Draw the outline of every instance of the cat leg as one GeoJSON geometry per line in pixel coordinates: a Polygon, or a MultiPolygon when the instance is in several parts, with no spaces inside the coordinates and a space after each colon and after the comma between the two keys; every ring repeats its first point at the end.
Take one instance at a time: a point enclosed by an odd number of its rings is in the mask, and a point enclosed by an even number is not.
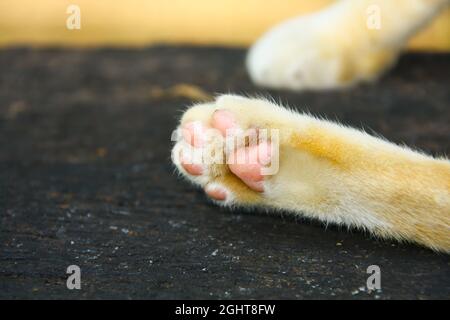
{"type": "Polygon", "coordinates": [[[347,127],[288,110],[268,101],[225,95],[211,103],[193,106],[184,113],[179,128],[181,134],[172,151],[172,158],[179,171],[186,179],[202,188],[219,205],[231,207],[260,207],[272,210],[282,210],[336,224],[368,230],[376,236],[416,242],[436,250],[450,251],[450,161],[443,159],[436,159],[347,127]]]}
{"type": "Polygon", "coordinates": [[[395,63],[399,54],[411,37],[449,4],[450,0],[342,0],[316,13],[292,19],[275,26],[260,38],[250,50],[247,59],[247,68],[251,78],[256,84],[269,87],[297,90],[310,89],[326,89],[347,87],[363,81],[372,81],[378,78],[395,63]]]}

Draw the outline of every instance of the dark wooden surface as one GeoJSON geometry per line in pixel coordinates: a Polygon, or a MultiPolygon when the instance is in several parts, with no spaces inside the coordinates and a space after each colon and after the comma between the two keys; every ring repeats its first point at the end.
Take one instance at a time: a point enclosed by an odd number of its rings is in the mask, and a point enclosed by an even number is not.
{"type": "Polygon", "coordinates": [[[161,47],[142,50],[103,50],[87,51],[14,49],[0,51],[0,298],[350,298],[367,299],[412,298],[450,298],[450,258],[412,245],[374,239],[365,234],[332,227],[324,228],[320,223],[260,212],[230,211],[211,205],[201,191],[178,179],[170,162],[170,136],[184,107],[192,102],[188,99],[165,90],[181,83],[198,86],[207,92],[263,93],[292,106],[355,126],[373,130],[396,142],[418,147],[434,154],[449,154],[450,140],[450,60],[448,55],[409,55],[402,58],[399,65],[376,85],[366,85],[346,92],[298,93],[262,90],[251,85],[244,68],[244,51],[214,48],[176,48],[161,47]],[[363,290],[367,279],[366,268],[373,264],[380,265],[382,274],[382,289],[379,293],[363,290]],[[79,292],[66,289],[66,268],[74,263],[82,269],[82,288],[79,292]]]}

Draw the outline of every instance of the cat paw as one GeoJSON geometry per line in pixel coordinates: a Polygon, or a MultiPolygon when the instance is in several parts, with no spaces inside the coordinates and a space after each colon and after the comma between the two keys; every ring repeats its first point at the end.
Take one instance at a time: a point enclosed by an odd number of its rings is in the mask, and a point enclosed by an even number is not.
{"type": "Polygon", "coordinates": [[[196,185],[202,187],[207,195],[217,202],[225,205],[236,204],[256,204],[263,201],[270,189],[270,181],[277,172],[279,167],[279,149],[278,132],[273,127],[269,127],[269,117],[255,115],[262,114],[260,107],[254,104],[266,102],[227,95],[218,98],[215,102],[194,106],[186,111],[176,132],[176,143],[172,151],[172,160],[182,175],[196,185]]]}
{"type": "Polygon", "coordinates": [[[384,30],[371,30],[366,25],[366,5],[353,3],[352,6],[339,3],[316,13],[289,20],[274,27],[265,34],[252,46],[247,57],[247,70],[253,82],[261,86],[297,90],[317,90],[349,87],[360,82],[373,81],[379,77],[394,64],[405,41],[403,38],[388,44],[383,40],[389,37],[384,30]]]}
{"type": "Polygon", "coordinates": [[[430,190],[441,197],[448,191],[448,161],[435,159],[389,143],[360,131],[307,115],[293,112],[268,101],[225,95],[212,102],[191,107],[183,114],[179,127],[172,138],[176,141],[172,151],[172,159],[180,174],[195,185],[201,187],[212,200],[223,206],[256,207],[279,210],[318,219],[327,224],[332,223],[368,230],[381,237],[413,240],[433,248],[448,250],[448,224],[433,222],[442,219],[442,212],[448,212],[448,201],[437,201],[423,190],[430,190]],[[430,171],[434,176],[430,180],[430,171]]]}

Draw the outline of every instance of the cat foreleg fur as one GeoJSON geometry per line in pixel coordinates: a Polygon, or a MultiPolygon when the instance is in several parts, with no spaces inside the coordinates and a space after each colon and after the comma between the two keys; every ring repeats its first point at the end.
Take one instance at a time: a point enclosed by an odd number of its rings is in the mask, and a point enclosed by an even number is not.
{"type": "Polygon", "coordinates": [[[269,87],[297,90],[312,89],[316,90],[348,87],[358,83],[376,80],[395,63],[401,51],[413,35],[430,21],[449,4],[450,0],[341,0],[318,12],[288,20],[274,27],[262,36],[250,49],[247,59],[247,67],[250,77],[256,84],[269,87]]]}
{"type": "MultiPolygon", "coordinates": [[[[216,111],[225,110],[233,115],[240,128],[266,128],[279,130],[279,168],[276,174],[264,177],[262,192],[253,190],[231,171],[228,164],[207,164],[201,174],[193,175],[187,171],[180,158],[182,152],[193,148],[181,138],[175,145],[172,152],[172,158],[180,173],[190,181],[206,190],[220,188],[223,196],[217,204],[229,207],[260,207],[275,211],[280,210],[318,219],[326,223],[331,223],[364,229],[379,237],[412,241],[438,251],[450,252],[450,161],[444,158],[434,158],[423,153],[399,146],[361,131],[305,114],[294,112],[266,100],[246,98],[232,95],[223,95],[214,102],[192,106],[183,114],[180,124],[180,128],[189,123],[198,122],[210,127],[216,111]]],[[[211,135],[202,148],[218,147],[222,143],[220,135],[211,135]]]]}

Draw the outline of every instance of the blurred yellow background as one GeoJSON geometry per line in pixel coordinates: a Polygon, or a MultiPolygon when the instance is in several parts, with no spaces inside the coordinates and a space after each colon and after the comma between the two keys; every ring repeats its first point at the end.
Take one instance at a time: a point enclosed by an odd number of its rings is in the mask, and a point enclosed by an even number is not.
{"type": "MultiPolygon", "coordinates": [[[[0,0],[0,47],[22,45],[45,46],[145,46],[156,43],[240,46],[248,46],[270,27],[285,19],[317,10],[333,2],[333,0],[146,0],[13,0],[0,0]],[[81,12],[81,30],[70,30],[66,28],[66,21],[69,15],[66,11],[70,4],[78,5],[81,12]]],[[[431,25],[413,38],[409,45],[409,49],[427,51],[450,51],[450,9],[440,15],[431,25]]]]}

